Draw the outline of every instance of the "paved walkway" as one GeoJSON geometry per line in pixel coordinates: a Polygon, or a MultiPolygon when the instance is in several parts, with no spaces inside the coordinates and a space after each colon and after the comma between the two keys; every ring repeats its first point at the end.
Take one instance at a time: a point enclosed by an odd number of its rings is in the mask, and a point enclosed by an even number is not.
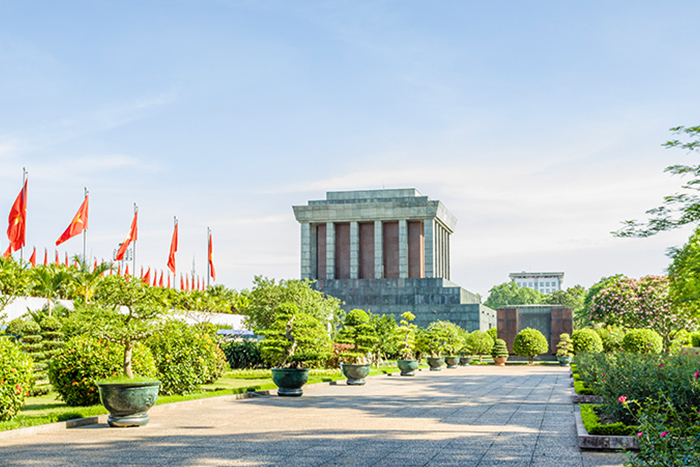
{"type": "Polygon", "coordinates": [[[151,423],[143,428],[115,429],[101,424],[0,441],[0,466],[138,466],[359,466],[414,466],[537,467],[622,466],[623,455],[615,453],[582,452],[577,448],[568,368],[546,366],[471,366],[439,372],[420,371],[416,377],[380,376],[369,378],[366,387],[348,386],[344,383],[308,385],[302,398],[266,396],[245,400],[224,397],[156,407],[150,411],[151,423]]]}

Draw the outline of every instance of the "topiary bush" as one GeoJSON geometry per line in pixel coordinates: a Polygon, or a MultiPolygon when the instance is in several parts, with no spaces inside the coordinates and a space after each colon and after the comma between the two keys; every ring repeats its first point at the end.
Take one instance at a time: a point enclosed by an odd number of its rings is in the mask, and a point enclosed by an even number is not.
{"type": "Polygon", "coordinates": [[[233,369],[247,369],[260,368],[264,367],[264,363],[258,341],[246,339],[247,340],[232,342],[226,342],[220,345],[225,355],[229,365],[233,369]]]}
{"type": "Polygon", "coordinates": [[[491,355],[494,359],[497,358],[507,358],[509,355],[505,341],[502,339],[496,339],[493,346],[491,350],[491,355]]]}
{"type": "Polygon", "coordinates": [[[185,394],[197,391],[202,384],[214,381],[220,377],[223,371],[220,362],[220,355],[226,362],[226,357],[209,334],[202,332],[196,328],[180,321],[173,320],[166,323],[160,332],[148,339],[146,343],[153,353],[156,362],[157,376],[161,383],[161,394],[169,395],[174,394],[185,394]]]}
{"type": "Polygon", "coordinates": [[[625,351],[630,352],[646,354],[648,353],[655,354],[661,353],[663,346],[663,339],[658,333],[650,329],[632,329],[628,331],[623,340],[622,346],[625,351]]]}
{"type": "Polygon", "coordinates": [[[472,332],[471,332],[467,338],[467,343],[470,350],[471,348],[472,355],[479,355],[479,361],[482,362],[483,355],[490,352],[494,344],[494,339],[486,332],[477,330],[472,332]]]}
{"type": "Polygon", "coordinates": [[[575,353],[584,352],[599,353],[603,352],[603,345],[600,336],[593,330],[589,328],[582,329],[576,330],[572,332],[572,339],[575,353]]]}
{"type": "Polygon", "coordinates": [[[16,416],[23,405],[33,379],[32,366],[33,363],[30,357],[20,349],[19,345],[6,336],[0,336],[0,421],[10,420],[16,416]]]}
{"type": "Polygon", "coordinates": [[[614,352],[622,350],[622,343],[625,333],[624,328],[614,325],[608,325],[606,326],[596,328],[595,331],[601,339],[603,346],[603,352],[614,352]]]}
{"type": "Polygon", "coordinates": [[[545,353],[549,350],[548,342],[544,335],[539,330],[531,328],[525,328],[518,333],[515,338],[513,344],[513,350],[516,355],[527,356],[529,360],[528,364],[533,364],[535,356],[545,353]]]}
{"type": "MultiPolygon", "coordinates": [[[[78,336],[67,342],[50,362],[48,368],[50,382],[63,401],[70,406],[77,406],[94,405],[100,403],[98,387],[95,382],[115,376],[121,372],[123,364],[123,347],[112,343],[85,336],[78,336]]],[[[132,356],[132,362],[135,374],[146,377],[154,377],[156,373],[156,368],[153,356],[147,346],[139,343],[134,348],[132,356]]]]}

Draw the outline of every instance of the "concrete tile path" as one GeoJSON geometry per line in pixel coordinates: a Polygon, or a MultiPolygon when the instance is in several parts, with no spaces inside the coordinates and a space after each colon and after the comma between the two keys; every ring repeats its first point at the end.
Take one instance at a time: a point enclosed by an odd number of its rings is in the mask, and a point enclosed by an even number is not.
{"type": "Polygon", "coordinates": [[[616,453],[582,452],[577,447],[568,368],[549,366],[471,366],[437,372],[421,371],[415,377],[381,376],[370,378],[364,387],[348,386],[343,382],[307,386],[302,398],[267,396],[244,400],[223,397],[155,407],[150,411],[151,423],[143,428],[114,429],[104,424],[55,431],[0,441],[0,466],[286,466],[295,467],[330,466],[387,467],[392,466],[557,467],[622,466],[623,455],[616,453]]]}

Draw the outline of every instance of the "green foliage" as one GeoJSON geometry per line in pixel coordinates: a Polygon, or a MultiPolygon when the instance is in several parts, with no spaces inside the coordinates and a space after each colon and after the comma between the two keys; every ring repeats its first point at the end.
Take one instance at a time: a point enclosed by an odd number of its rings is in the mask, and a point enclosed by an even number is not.
{"type": "MultiPolygon", "coordinates": [[[[639,452],[632,455],[628,453],[624,465],[630,467],[655,466],[695,466],[700,465],[700,415],[696,409],[680,411],[667,395],[660,394],[658,399],[649,399],[643,402],[635,417],[638,427],[636,427],[639,452]]],[[[632,401],[629,405],[641,405],[636,401],[632,401]]]]}
{"type": "Polygon", "coordinates": [[[593,304],[593,299],[599,294],[601,290],[607,287],[621,278],[625,276],[618,274],[607,277],[603,277],[588,290],[583,301],[583,307],[578,314],[574,313],[574,325],[575,329],[581,329],[591,325],[591,312],[593,304]]]}
{"type": "Polygon", "coordinates": [[[575,325],[580,324],[582,325],[577,327],[584,327],[588,323],[578,323],[584,309],[584,301],[587,291],[582,285],[576,285],[565,290],[556,290],[552,292],[544,297],[544,303],[552,305],[561,305],[572,309],[575,325]]]}
{"type": "Polygon", "coordinates": [[[588,352],[599,353],[603,351],[603,345],[600,337],[595,331],[589,328],[585,328],[583,329],[575,330],[572,334],[572,339],[575,353],[584,352],[588,352]]]}
{"type": "Polygon", "coordinates": [[[593,435],[614,436],[630,436],[635,435],[638,431],[638,426],[629,426],[619,422],[607,424],[601,423],[600,418],[596,411],[599,406],[590,404],[580,404],[582,421],[588,433],[593,435]]]}
{"type": "Polygon", "coordinates": [[[691,333],[683,329],[677,332],[671,342],[669,348],[669,352],[673,354],[679,354],[683,347],[687,347],[691,345],[691,333]]]}
{"type": "Polygon", "coordinates": [[[622,342],[625,335],[625,331],[622,327],[614,325],[610,325],[606,326],[601,326],[594,329],[601,339],[603,346],[603,352],[614,352],[622,350],[622,342]]]}
{"type": "Polygon", "coordinates": [[[353,346],[352,351],[340,355],[343,360],[347,363],[362,363],[367,353],[372,350],[372,346],[377,342],[374,327],[370,321],[369,315],[364,310],[354,309],[346,314],[342,329],[338,334],[336,338],[337,342],[349,344],[353,346]]]}
{"type": "MultiPolygon", "coordinates": [[[[683,165],[672,165],[664,170],[674,175],[684,176],[689,175],[693,178],[682,186],[686,192],[665,196],[662,206],[651,209],[646,212],[650,217],[645,224],[641,224],[636,220],[623,221],[624,227],[613,234],[619,237],[648,237],[664,231],[675,229],[685,225],[696,223],[700,220],[700,197],[694,193],[700,188],[700,165],[691,166],[683,165]]],[[[691,139],[685,143],[677,139],[666,142],[663,146],[667,148],[679,148],[691,151],[698,149],[700,142],[700,127],[689,127],[680,126],[669,129],[674,133],[684,135],[691,139]]]]}
{"type": "Polygon", "coordinates": [[[461,330],[458,326],[451,322],[438,320],[431,323],[425,330],[421,330],[417,335],[417,346],[422,353],[426,353],[431,357],[436,358],[441,357],[445,351],[450,355],[454,355],[459,351],[462,346],[462,334],[461,330]]]}
{"type": "Polygon", "coordinates": [[[559,337],[559,342],[557,345],[557,349],[556,355],[559,357],[574,357],[574,347],[572,339],[568,333],[562,333],[559,337]]]}
{"type": "Polygon", "coordinates": [[[27,289],[29,285],[29,277],[26,269],[25,269],[11,258],[0,257],[0,321],[4,317],[3,313],[4,308],[8,305],[18,296],[23,294],[27,289]]]}
{"type": "Polygon", "coordinates": [[[301,368],[308,365],[315,365],[329,358],[331,353],[331,343],[327,332],[322,323],[314,316],[301,312],[296,304],[284,303],[277,306],[273,314],[275,318],[269,329],[259,332],[266,337],[261,344],[263,358],[267,364],[273,367],[290,368],[301,368]]]}
{"type": "Polygon", "coordinates": [[[657,333],[650,329],[630,329],[623,338],[622,346],[624,351],[638,353],[652,353],[657,354],[661,352],[663,348],[662,337],[657,333]]]}
{"type": "Polygon", "coordinates": [[[494,341],[488,333],[480,330],[475,330],[469,334],[467,341],[468,347],[471,351],[473,355],[479,355],[480,363],[482,360],[482,356],[489,353],[494,345],[494,341]]]}
{"type": "Polygon", "coordinates": [[[220,377],[224,369],[220,364],[219,353],[223,352],[208,334],[198,331],[195,327],[179,321],[169,321],[159,332],[148,339],[147,343],[155,358],[158,378],[161,382],[161,393],[166,395],[191,393],[200,389],[201,384],[212,382],[220,377]]]}
{"type": "Polygon", "coordinates": [[[233,369],[247,369],[262,368],[264,365],[259,343],[256,341],[247,339],[242,341],[227,342],[220,345],[225,355],[229,365],[233,369]]]}
{"type": "Polygon", "coordinates": [[[575,378],[574,385],[574,389],[577,395],[595,395],[595,390],[588,388],[583,381],[578,380],[578,382],[575,378]]]}
{"type": "Polygon", "coordinates": [[[415,358],[416,342],[416,334],[417,326],[411,322],[415,319],[415,315],[409,311],[405,311],[401,316],[400,326],[396,330],[396,334],[399,341],[398,350],[401,359],[407,360],[411,360],[415,358]]]}
{"type": "Polygon", "coordinates": [[[378,367],[382,360],[386,360],[391,356],[397,356],[399,341],[397,333],[398,326],[393,314],[390,315],[370,314],[370,321],[373,328],[373,334],[375,338],[371,351],[374,365],[378,367]]]}
{"type": "Polygon", "coordinates": [[[507,358],[509,355],[505,341],[502,339],[496,339],[493,346],[491,350],[491,356],[494,358],[507,358]]]}
{"type": "Polygon", "coordinates": [[[700,270],[697,265],[700,264],[700,227],[697,227],[686,244],[679,248],[671,248],[669,252],[672,262],[668,269],[670,284],[670,297],[674,304],[674,315],[678,315],[683,318],[684,325],[688,326],[688,318],[692,318],[696,322],[700,315],[700,270]]]}
{"type": "Polygon", "coordinates": [[[276,311],[281,304],[288,303],[294,304],[302,314],[312,316],[323,324],[330,323],[334,329],[340,326],[342,313],[339,300],[333,297],[327,297],[322,293],[311,288],[312,281],[304,280],[280,280],[278,284],[274,279],[270,279],[259,276],[255,276],[253,289],[245,295],[245,299],[241,301],[239,312],[246,316],[246,328],[251,329],[270,329],[277,320],[276,311]]]}
{"type": "MultiPolygon", "coordinates": [[[[123,355],[118,345],[91,337],[79,336],[68,341],[49,364],[48,371],[51,384],[65,402],[71,406],[93,405],[100,402],[97,382],[117,375],[121,370],[123,363],[123,355]]],[[[149,348],[142,344],[137,344],[134,349],[133,360],[133,371],[140,376],[149,377],[155,377],[156,371],[155,362],[149,348]]]]}
{"type": "Polygon", "coordinates": [[[534,304],[540,304],[544,302],[545,295],[531,288],[522,287],[511,281],[492,287],[489,291],[489,296],[484,305],[493,309],[503,308],[508,306],[534,304]]]}
{"type": "Polygon", "coordinates": [[[12,420],[18,413],[24,402],[33,379],[32,368],[32,360],[26,353],[22,352],[18,345],[6,336],[0,336],[0,381],[0,421],[12,420]]]}
{"type": "Polygon", "coordinates": [[[544,335],[538,330],[531,328],[525,328],[518,333],[515,338],[513,344],[513,350],[516,355],[527,356],[529,360],[529,364],[533,364],[535,356],[545,353],[549,350],[548,342],[544,335]]]}
{"type": "Polygon", "coordinates": [[[498,338],[497,332],[497,328],[489,328],[486,332],[494,341],[498,338]]]}

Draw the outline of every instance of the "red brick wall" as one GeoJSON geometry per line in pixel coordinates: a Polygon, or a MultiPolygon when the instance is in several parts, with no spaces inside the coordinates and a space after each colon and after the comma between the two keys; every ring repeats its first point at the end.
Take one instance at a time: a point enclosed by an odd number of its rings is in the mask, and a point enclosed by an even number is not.
{"type": "Polygon", "coordinates": [[[326,279],[326,224],[318,224],[316,229],[317,241],[317,279],[324,280],[326,279]]]}
{"type": "Polygon", "coordinates": [[[374,258],[375,254],[374,241],[374,222],[364,222],[359,224],[359,278],[375,278],[374,258]]]}
{"type": "Polygon", "coordinates": [[[398,221],[394,222],[383,222],[383,242],[384,278],[399,278],[399,252],[398,233],[399,229],[398,225],[398,221]]]}
{"type": "Polygon", "coordinates": [[[505,340],[509,353],[513,353],[513,342],[518,333],[518,312],[517,308],[505,308],[497,310],[497,318],[498,338],[505,340]]]}
{"type": "Polygon", "coordinates": [[[350,279],[350,223],[335,223],[335,279],[350,279]]]}
{"type": "Polygon", "coordinates": [[[570,308],[552,308],[552,315],[551,330],[552,334],[552,347],[550,350],[550,354],[556,354],[560,334],[565,333],[572,334],[573,330],[573,310],[570,308]]]}
{"type": "Polygon", "coordinates": [[[424,240],[423,221],[410,221],[407,223],[408,231],[408,273],[410,278],[421,278],[425,277],[424,245],[424,240]]]}

